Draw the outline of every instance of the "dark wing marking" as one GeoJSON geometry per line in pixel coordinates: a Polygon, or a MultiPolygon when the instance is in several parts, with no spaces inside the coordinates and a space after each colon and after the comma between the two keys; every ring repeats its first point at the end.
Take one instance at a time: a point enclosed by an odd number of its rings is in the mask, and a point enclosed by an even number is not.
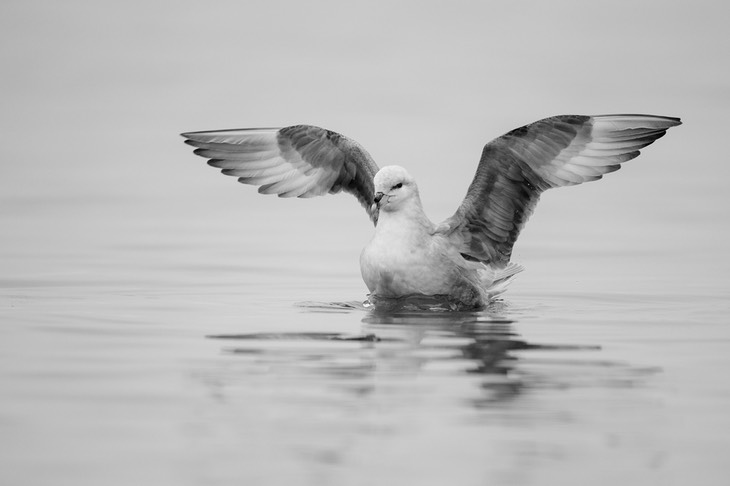
{"type": "Polygon", "coordinates": [[[439,225],[437,230],[449,236],[461,253],[481,261],[501,266],[509,262],[514,242],[534,208],[542,192],[550,188],[578,184],[599,179],[605,174],[619,169],[621,164],[639,155],[639,150],[663,136],[668,128],[681,124],[678,118],[644,115],[620,115],[582,116],[566,115],[544,119],[512,131],[490,142],[485,146],[475,176],[461,205],[454,215],[439,225]]]}
{"type": "Polygon", "coordinates": [[[372,204],[374,196],[373,178],[378,169],[372,158],[358,143],[339,134],[322,128],[306,125],[298,125],[279,129],[275,128],[243,129],[183,133],[187,143],[197,148],[194,153],[209,159],[209,165],[222,169],[223,174],[236,176],[240,182],[259,186],[259,192],[263,194],[276,194],[282,197],[310,197],[336,193],[343,191],[353,194],[365,208],[373,222],[377,221],[377,211],[372,204]]]}

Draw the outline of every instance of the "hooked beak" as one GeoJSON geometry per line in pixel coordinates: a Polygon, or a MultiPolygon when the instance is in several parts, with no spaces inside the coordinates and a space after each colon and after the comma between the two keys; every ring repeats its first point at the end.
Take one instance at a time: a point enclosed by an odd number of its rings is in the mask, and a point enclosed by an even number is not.
{"type": "Polygon", "coordinates": [[[384,193],[382,192],[377,192],[374,197],[374,204],[379,204],[381,200],[384,196],[384,193]]]}

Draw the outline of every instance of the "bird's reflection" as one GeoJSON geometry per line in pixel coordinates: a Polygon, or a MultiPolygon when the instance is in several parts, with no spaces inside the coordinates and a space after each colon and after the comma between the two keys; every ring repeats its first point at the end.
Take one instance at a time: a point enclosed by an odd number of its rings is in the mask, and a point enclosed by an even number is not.
{"type": "MultiPolygon", "coordinates": [[[[415,378],[426,384],[426,388],[437,388],[442,381],[445,387],[453,387],[459,382],[468,386],[471,391],[467,401],[480,407],[507,402],[520,396],[529,385],[529,376],[519,371],[520,353],[529,350],[597,349],[591,346],[560,346],[531,343],[521,338],[515,329],[515,322],[505,317],[509,314],[500,300],[485,309],[467,312],[438,312],[431,309],[426,311],[412,305],[398,307],[359,309],[357,304],[308,304],[303,307],[310,312],[364,311],[368,312],[362,320],[362,332],[353,334],[325,333],[254,333],[208,336],[212,338],[232,340],[236,345],[225,350],[238,356],[247,355],[258,364],[290,376],[305,373],[309,376],[329,377],[330,383],[359,397],[373,393],[380,387],[399,395],[408,394],[422,395],[429,392],[412,384],[415,378]],[[465,380],[456,380],[455,377],[469,378],[465,380]]],[[[462,388],[457,393],[462,394],[466,391],[462,388]]]]}
{"type": "MultiPolygon", "coordinates": [[[[242,437],[253,437],[278,451],[277,458],[289,454],[313,467],[345,469],[376,456],[399,463],[403,455],[383,455],[383,451],[416,451],[416,457],[441,458],[455,450],[472,450],[494,441],[496,451],[515,446],[535,424],[548,423],[549,429],[579,420],[583,411],[592,411],[597,391],[633,388],[657,371],[606,359],[596,346],[541,344],[524,337],[533,327],[516,319],[533,311],[496,301],[482,311],[443,312],[413,308],[368,308],[352,303],[302,305],[302,312],[329,313],[328,322],[341,322],[344,332],[297,332],[266,332],[210,336],[223,346],[224,356],[205,361],[206,368],[194,377],[205,387],[216,406],[209,410],[228,419],[227,425],[238,425],[242,437]]],[[[316,314],[305,321],[316,322],[316,314]]]]}
{"type": "Polygon", "coordinates": [[[510,311],[504,301],[496,301],[481,311],[439,313],[408,310],[374,310],[363,321],[370,332],[375,335],[399,334],[417,350],[453,350],[451,354],[431,357],[433,361],[443,360],[458,361],[464,365],[457,367],[459,372],[481,376],[480,387],[483,392],[480,397],[471,402],[479,407],[516,399],[529,385],[530,377],[519,371],[520,352],[528,350],[597,350],[597,346],[580,346],[531,343],[521,338],[516,329],[516,321],[506,318],[510,311]]]}

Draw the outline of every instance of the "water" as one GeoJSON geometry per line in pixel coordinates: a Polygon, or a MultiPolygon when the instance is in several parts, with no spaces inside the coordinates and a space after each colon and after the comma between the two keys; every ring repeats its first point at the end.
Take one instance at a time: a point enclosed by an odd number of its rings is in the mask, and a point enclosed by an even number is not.
{"type": "Polygon", "coordinates": [[[53,3],[9,1],[0,6],[2,82],[0,199],[0,484],[65,485],[370,485],[616,485],[724,485],[729,474],[730,387],[729,207],[724,141],[729,108],[725,6],[646,2],[629,9],[597,5],[586,13],[561,0],[527,18],[524,6],[465,5],[395,2],[388,9],[319,3],[229,3],[217,10],[199,2],[53,3]],[[366,291],[359,274],[358,255],[373,231],[363,210],[347,195],[301,201],[266,198],[207,167],[176,134],[191,130],[313,122],[361,141],[380,164],[403,164],[418,180],[426,211],[437,222],[451,215],[463,196],[484,142],[523,123],[558,113],[603,113],[624,111],[681,116],[685,122],[605,181],[546,193],[515,247],[514,260],[527,267],[500,301],[477,313],[377,313],[362,306],[366,291]]]}
{"type": "MultiPolygon", "coordinates": [[[[723,373],[729,366],[726,298],[709,286],[659,285],[650,275],[632,274],[629,282],[616,281],[610,265],[651,266],[650,256],[624,252],[616,263],[585,251],[540,263],[539,253],[525,255],[538,270],[523,273],[501,300],[479,313],[380,313],[363,307],[364,287],[357,274],[357,242],[342,243],[369,231],[367,219],[354,202],[330,207],[335,218],[347,227],[294,249],[287,235],[306,231],[305,220],[276,213],[308,202],[264,199],[255,222],[260,245],[230,219],[230,212],[202,215],[195,202],[180,203],[177,212],[149,211],[150,201],[74,200],[32,207],[7,199],[4,207],[25,208],[21,220],[4,210],[5,224],[43,220],[44,229],[26,227],[23,240],[3,262],[8,269],[1,286],[2,351],[0,424],[3,439],[2,472],[8,484],[400,484],[407,480],[423,484],[637,484],[715,484],[725,466],[730,388],[723,373]],[[33,231],[57,233],[54,241],[44,241],[33,231]]],[[[328,223],[309,223],[322,232],[328,223]]]]}

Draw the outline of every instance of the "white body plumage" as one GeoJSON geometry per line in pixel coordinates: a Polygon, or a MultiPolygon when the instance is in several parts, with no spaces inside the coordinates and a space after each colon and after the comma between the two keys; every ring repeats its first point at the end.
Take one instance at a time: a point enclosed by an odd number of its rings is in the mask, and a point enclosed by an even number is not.
{"type": "MultiPolygon", "coordinates": [[[[495,280],[505,280],[506,272],[496,272],[489,265],[465,259],[445,235],[437,231],[436,227],[424,213],[416,183],[406,170],[398,166],[386,166],[377,173],[374,180],[379,218],[373,237],[361,253],[360,262],[362,277],[372,295],[387,298],[397,298],[414,295],[441,296],[468,306],[479,306],[504,289],[504,285],[493,288],[495,280]]],[[[512,264],[508,267],[510,277],[522,269],[518,265],[512,264]]]]}

